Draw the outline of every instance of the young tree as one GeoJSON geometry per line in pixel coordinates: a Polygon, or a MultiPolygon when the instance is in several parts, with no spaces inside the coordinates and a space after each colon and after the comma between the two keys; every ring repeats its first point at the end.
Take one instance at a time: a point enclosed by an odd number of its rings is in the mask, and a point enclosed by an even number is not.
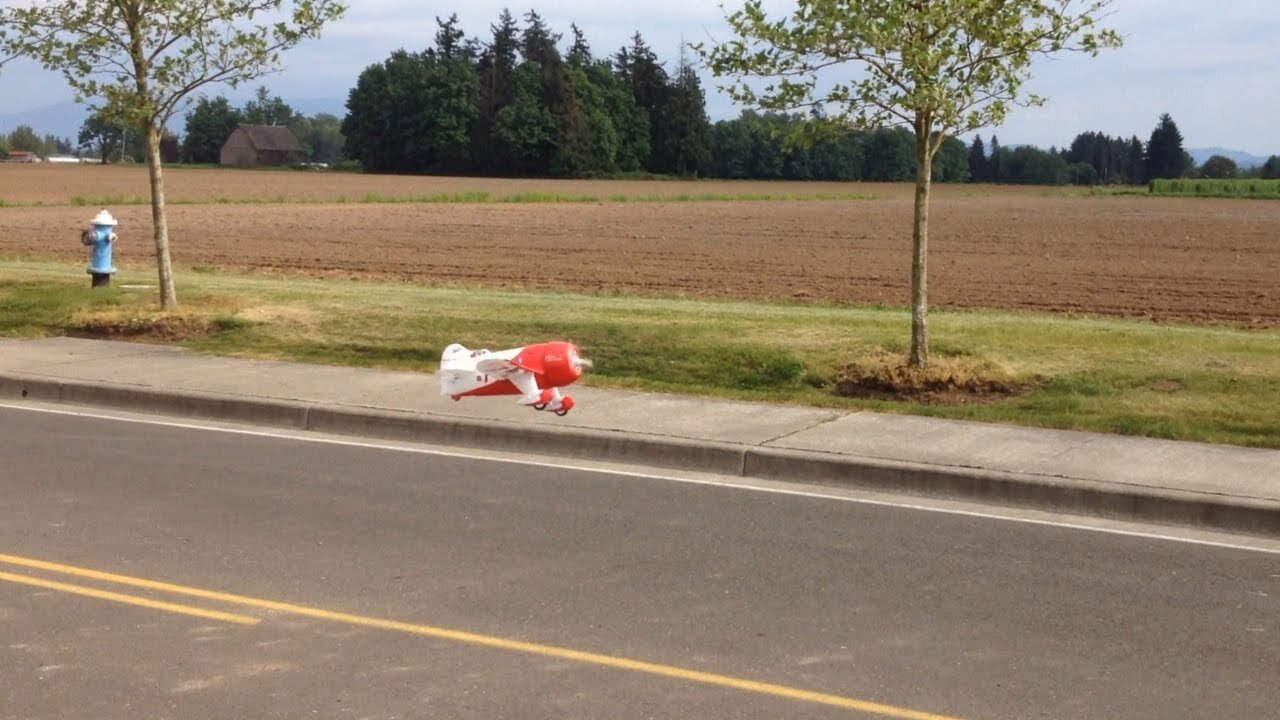
{"type": "Polygon", "coordinates": [[[79,100],[97,99],[108,120],[144,129],[146,138],[161,307],[167,311],[178,306],[172,275],[160,151],[164,126],[190,94],[210,83],[226,83],[234,87],[280,68],[280,54],[305,39],[318,36],[323,25],[343,15],[346,6],[338,0],[291,0],[286,11],[284,0],[59,0],[32,6],[0,8],[0,52],[32,57],[48,69],[62,72],[79,100]],[[252,22],[257,15],[272,15],[272,21],[257,25],[252,22]]]}
{"type": "Polygon", "coordinates": [[[1040,105],[1044,99],[1022,92],[1034,57],[1065,51],[1096,52],[1122,43],[1118,34],[1095,26],[1113,0],[1023,0],[1015,3],[986,0],[799,0],[791,17],[773,21],[767,16],[763,0],[747,0],[744,7],[726,17],[736,38],[709,49],[697,46],[716,76],[737,78],[727,89],[735,101],[777,110],[830,106],[838,110],[834,118],[862,126],[901,124],[914,130],[917,162],[912,269],[912,335],[909,365],[919,368],[927,363],[927,238],[932,159],[948,136],[1002,123],[1012,105],[1040,105]],[[851,82],[824,82],[823,70],[852,63],[866,72],[851,82]],[[761,90],[753,78],[767,78],[770,82],[761,90]]]}

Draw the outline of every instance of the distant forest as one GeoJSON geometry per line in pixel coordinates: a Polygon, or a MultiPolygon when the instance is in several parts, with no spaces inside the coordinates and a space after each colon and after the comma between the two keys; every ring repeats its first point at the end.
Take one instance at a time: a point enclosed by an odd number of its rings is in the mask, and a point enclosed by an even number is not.
{"type": "MultiPolygon", "coordinates": [[[[185,136],[166,138],[167,160],[216,164],[221,143],[240,122],[290,126],[305,149],[303,161],[362,169],[366,172],[534,177],[610,177],[639,174],[744,179],[907,181],[915,177],[914,135],[909,129],[840,130],[818,117],[744,111],[738,118],[711,123],[706,112],[706,97],[694,66],[684,55],[670,72],[639,34],[610,56],[598,58],[575,23],[563,53],[561,35],[552,31],[535,10],[524,14],[522,24],[504,9],[485,40],[466,37],[455,15],[438,23],[433,46],[420,52],[400,50],[364,70],[348,94],[344,119],[325,114],[303,117],[263,87],[245,107],[235,108],[223,97],[201,98],[185,116],[185,136]]],[[[1273,156],[1259,168],[1240,168],[1229,158],[1214,156],[1198,167],[1185,151],[1175,121],[1163,114],[1147,141],[1083,131],[1066,147],[1002,146],[997,138],[948,139],[934,160],[934,181],[1040,184],[1142,184],[1159,177],[1280,177],[1280,158],[1273,156]]],[[[91,116],[83,125],[77,145],[107,159],[137,155],[142,142],[91,116]]],[[[0,139],[0,151],[30,150],[44,154],[73,151],[72,143],[23,127],[0,139]]]]}

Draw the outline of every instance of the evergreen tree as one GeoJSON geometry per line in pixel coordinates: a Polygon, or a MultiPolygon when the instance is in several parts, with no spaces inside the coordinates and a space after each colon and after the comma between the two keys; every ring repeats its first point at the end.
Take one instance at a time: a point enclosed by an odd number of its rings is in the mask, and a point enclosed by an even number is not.
{"type": "Polygon", "coordinates": [[[550,71],[558,68],[562,60],[557,45],[561,36],[552,32],[537,12],[530,10],[525,16],[525,27],[521,34],[520,41],[520,49],[523,60],[540,63],[544,71],[550,71]]]}
{"type": "Polygon", "coordinates": [[[990,182],[999,183],[1004,181],[1004,176],[1001,166],[1001,159],[1002,151],[997,136],[993,134],[991,139],[990,148],[990,153],[987,168],[987,177],[990,182]]]}
{"type": "Polygon", "coordinates": [[[245,120],[239,110],[231,106],[225,97],[219,96],[212,99],[201,97],[190,112],[186,113],[184,139],[180,154],[182,161],[188,163],[218,163],[220,159],[220,150],[232,132],[245,120]]]}
{"type": "Polygon", "coordinates": [[[479,113],[472,132],[472,152],[474,163],[479,171],[495,175],[504,175],[513,172],[514,161],[495,141],[495,127],[498,115],[513,99],[513,80],[519,47],[519,31],[515,20],[509,11],[504,8],[496,25],[491,25],[491,40],[480,53],[477,63],[477,71],[480,83],[479,113]]]}
{"type": "Polygon", "coordinates": [[[705,109],[705,96],[694,68],[682,58],[675,81],[668,94],[666,126],[668,131],[664,156],[669,157],[674,171],[681,176],[691,175],[696,176],[709,165],[711,157],[711,125],[705,109]]]}
{"type": "Polygon", "coordinates": [[[635,104],[646,116],[650,131],[650,155],[644,168],[651,172],[671,173],[676,171],[676,161],[672,154],[673,146],[666,140],[671,133],[670,120],[667,111],[671,90],[668,74],[658,61],[657,57],[645,43],[639,32],[633,36],[631,48],[623,48],[615,57],[615,65],[619,73],[631,87],[635,104]]]}
{"type": "Polygon", "coordinates": [[[973,182],[984,182],[989,180],[988,173],[988,164],[986,156],[984,144],[980,135],[975,135],[974,139],[969,149],[969,164],[970,180],[973,182]]]}
{"type": "Polygon", "coordinates": [[[571,30],[573,37],[573,41],[569,50],[566,56],[566,60],[579,66],[584,67],[590,64],[593,60],[590,48],[581,29],[575,23],[571,23],[571,30]]]}
{"type": "Polygon", "coordinates": [[[1132,185],[1139,185],[1144,182],[1145,174],[1145,148],[1140,139],[1135,135],[1128,141],[1125,153],[1125,174],[1123,182],[1132,185]]]}
{"type": "Polygon", "coordinates": [[[1157,127],[1153,130],[1146,147],[1145,180],[1164,178],[1183,178],[1193,166],[1193,162],[1183,147],[1183,138],[1171,116],[1166,113],[1161,116],[1157,127]]]}
{"type": "Polygon", "coordinates": [[[446,20],[441,20],[437,15],[435,19],[438,27],[435,39],[435,46],[431,52],[437,57],[444,59],[451,59],[468,54],[464,39],[465,35],[460,26],[458,17],[455,12],[446,20]]]}

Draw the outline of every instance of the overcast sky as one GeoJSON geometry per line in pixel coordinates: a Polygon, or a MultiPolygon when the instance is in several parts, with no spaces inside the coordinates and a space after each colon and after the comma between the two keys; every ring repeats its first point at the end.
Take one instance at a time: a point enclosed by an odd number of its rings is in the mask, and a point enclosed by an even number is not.
{"type": "MultiPolygon", "coordinates": [[[[982,130],[985,139],[994,131],[1004,144],[1064,145],[1084,129],[1146,140],[1162,112],[1171,113],[1189,147],[1221,146],[1264,156],[1280,152],[1280,0],[1114,0],[1108,24],[1126,36],[1126,46],[1096,58],[1074,55],[1036,60],[1027,89],[1048,98],[1046,107],[1015,110],[1003,127],[982,130]]],[[[486,39],[503,6],[519,17],[532,6],[555,31],[569,37],[570,22],[579,24],[597,57],[612,54],[638,30],[669,68],[675,66],[682,40],[727,39],[728,32],[718,0],[656,0],[612,2],[565,0],[526,6],[496,0],[436,3],[419,0],[350,0],[347,16],[327,29],[321,39],[302,45],[285,56],[286,71],[259,82],[287,101],[345,97],[364,67],[385,59],[395,49],[422,50],[431,44],[436,28],[434,17],[457,13],[467,36],[486,39]]],[[[0,71],[0,115],[56,104],[72,98],[61,77],[27,63],[15,63],[0,71]]],[[[703,73],[712,120],[734,117],[740,111],[716,90],[714,79],[703,73]]],[[[238,102],[250,91],[213,87],[207,94],[224,94],[238,102]]],[[[777,13],[794,7],[794,2],[765,1],[777,13]]],[[[727,8],[737,8],[741,0],[724,0],[727,8]]]]}

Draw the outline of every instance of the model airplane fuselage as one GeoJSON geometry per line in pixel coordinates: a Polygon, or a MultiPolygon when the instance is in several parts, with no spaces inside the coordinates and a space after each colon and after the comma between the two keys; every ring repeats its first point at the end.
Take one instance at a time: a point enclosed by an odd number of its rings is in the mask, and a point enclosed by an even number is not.
{"type": "Polygon", "coordinates": [[[442,355],[440,370],[441,393],[457,400],[469,396],[519,395],[518,402],[538,410],[548,410],[562,416],[574,407],[573,397],[561,393],[561,388],[575,382],[592,363],[581,357],[578,346],[564,341],[552,341],[501,351],[471,350],[457,343],[447,346],[442,355]]]}

